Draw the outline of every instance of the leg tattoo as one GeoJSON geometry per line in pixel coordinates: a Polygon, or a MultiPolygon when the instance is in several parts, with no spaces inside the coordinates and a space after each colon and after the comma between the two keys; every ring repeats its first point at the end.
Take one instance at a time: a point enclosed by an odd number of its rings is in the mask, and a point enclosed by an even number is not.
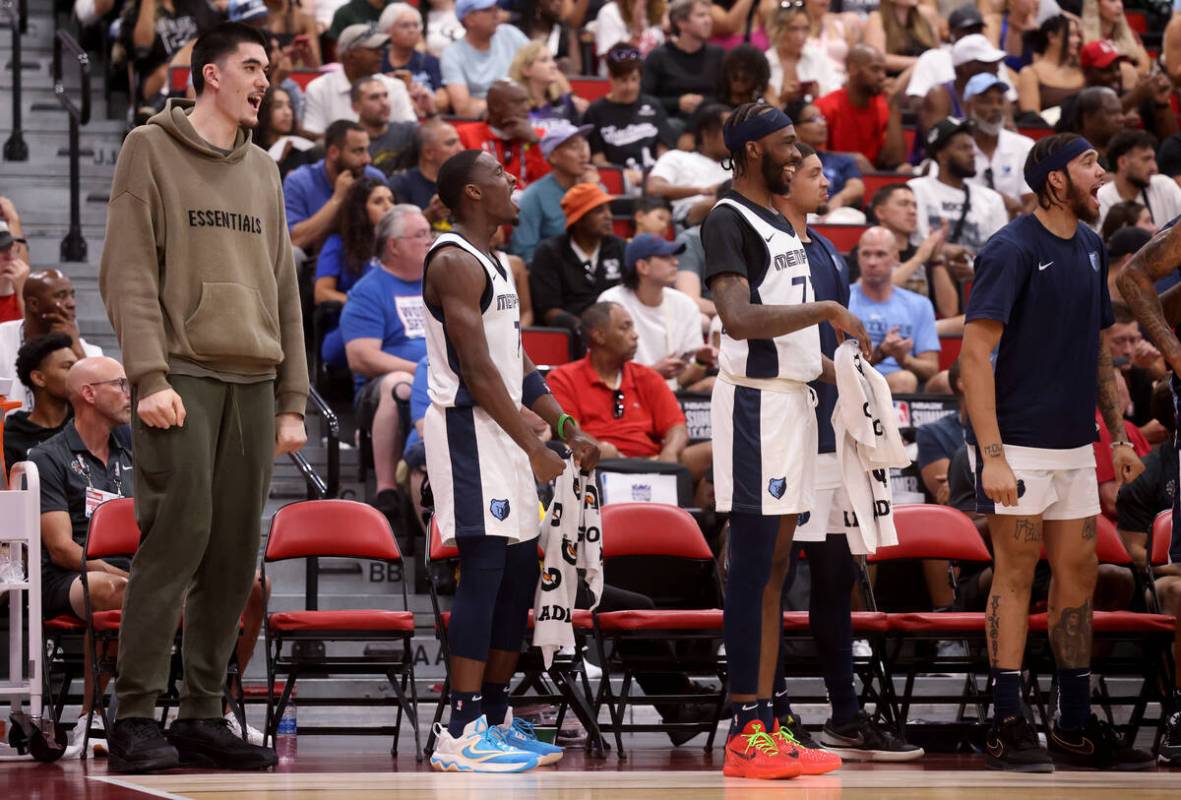
{"type": "Polygon", "coordinates": [[[1086,541],[1094,540],[1097,534],[1096,523],[1096,519],[1092,517],[1085,520],[1082,529],[1082,539],[1086,541]]]}
{"type": "Polygon", "coordinates": [[[1061,608],[1057,622],[1050,627],[1049,636],[1055,658],[1058,668],[1081,668],[1089,666],[1091,653],[1092,631],[1092,614],[1091,603],[1088,598],[1081,606],[1061,608]]]}
{"type": "Polygon", "coordinates": [[[1034,543],[1040,543],[1042,539],[1042,535],[1040,523],[1025,518],[1021,518],[1016,521],[1014,532],[1014,538],[1015,542],[1034,543]]]}
{"type": "Polygon", "coordinates": [[[990,598],[990,610],[986,618],[988,625],[988,637],[991,648],[992,661],[995,666],[998,659],[999,637],[999,614],[1000,596],[994,596],[990,598]]]}

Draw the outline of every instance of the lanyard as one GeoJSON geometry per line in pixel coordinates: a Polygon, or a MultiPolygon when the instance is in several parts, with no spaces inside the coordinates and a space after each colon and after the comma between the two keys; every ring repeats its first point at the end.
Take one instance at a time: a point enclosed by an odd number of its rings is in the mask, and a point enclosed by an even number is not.
{"type": "MultiPolygon", "coordinates": [[[[115,463],[115,471],[114,484],[116,492],[119,496],[124,496],[122,477],[123,468],[121,457],[117,452],[114,457],[115,463]]],[[[90,466],[82,454],[75,455],[75,462],[78,466],[81,473],[85,478],[87,483],[88,488],[95,489],[91,477],[90,466]]]]}

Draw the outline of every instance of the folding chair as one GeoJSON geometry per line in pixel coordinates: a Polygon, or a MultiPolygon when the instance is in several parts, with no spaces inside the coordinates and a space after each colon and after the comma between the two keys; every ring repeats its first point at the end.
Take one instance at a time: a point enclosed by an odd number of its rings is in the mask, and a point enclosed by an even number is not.
{"type": "Polygon", "coordinates": [[[533,326],[524,328],[521,332],[523,348],[535,364],[553,367],[567,363],[572,359],[573,347],[572,333],[567,329],[563,328],[533,326]]]}
{"type": "MultiPolygon", "coordinates": [[[[723,610],[718,608],[625,610],[592,613],[594,636],[603,674],[595,700],[595,716],[606,704],[612,721],[601,730],[613,733],[620,758],[625,758],[622,733],[692,731],[709,733],[704,749],[711,750],[725,700],[726,672],[725,659],[717,655],[717,642],[723,637],[723,610]],[[719,680],[720,690],[706,694],[669,694],[637,698],[630,693],[636,676],[672,671],[706,676],[719,680]],[[642,724],[623,722],[627,706],[699,703],[712,700],[716,707],[714,717],[708,721],[642,724]],[[672,643],[695,643],[694,652],[678,653],[676,664],[670,664],[666,655],[648,657],[630,652],[624,657],[619,648],[640,643],[663,644],[672,643]],[[622,685],[618,694],[612,689],[612,672],[622,676],[622,685]],[[607,651],[608,642],[613,646],[609,657],[607,651]]],[[[651,572],[655,562],[661,570],[684,572],[685,586],[707,586],[720,605],[722,593],[717,563],[698,525],[684,509],[656,503],[620,503],[602,508],[602,552],[606,582],[614,586],[623,583],[612,578],[630,561],[644,560],[642,571],[651,572]]]]}
{"type": "MultiPolygon", "coordinates": [[[[1165,614],[1121,610],[1117,611],[1094,611],[1092,615],[1092,641],[1106,643],[1106,655],[1092,655],[1091,671],[1098,676],[1096,698],[1109,723],[1116,727],[1111,706],[1120,705],[1131,706],[1131,714],[1127,725],[1123,727],[1125,744],[1130,746],[1144,720],[1147,704],[1154,699],[1167,700],[1160,691],[1160,681],[1164,680],[1171,687],[1172,672],[1171,651],[1176,623],[1173,617],[1165,614]],[[1106,679],[1113,676],[1143,678],[1139,692],[1135,695],[1111,695],[1106,679]]],[[[1099,563],[1132,568],[1133,562],[1120,540],[1114,524],[1102,515],[1098,515],[1096,529],[1096,551],[1099,563]]],[[[1029,634],[1048,639],[1048,612],[1031,615],[1029,622],[1029,634]]],[[[1034,659],[1029,661],[1032,678],[1036,669],[1046,664],[1046,659],[1034,659]]],[[[1050,721],[1046,705],[1038,702],[1043,723],[1048,726],[1050,721]]],[[[1153,530],[1165,527],[1158,518],[1153,530]]]]}
{"type": "MultiPolygon", "coordinates": [[[[959,695],[921,695],[922,703],[958,703],[956,725],[965,725],[964,710],[969,701],[977,706],[978,717],[975,724],[984,723],[987,704],[987,691],[982,693],[976,686],[975,675],[980,666],[987,677],[987,663],[971,657],[940,659],[913,646],[916,642],[927,642],[931,648],[940,640],[961,640],[984,647],[986,622],[983,612],[912,612],[887,614],[887,637],[883,655],[886,680],[883,687],[884,699],[895,704],[898,734],[903,735],[911,704],[916,701],[914,686],[917,675],[938,670],[965,674],[964,688],[959,695]],[[906,678],[902,697],[897,699],[891,677],[904,671],[906,678]]],[[[895,506],[893,515],[899,541],[897,545],[882,547],[867,557],[868,563],[929,559],[985,563],[991,562],[991,556],[971,519],[958,510],[945,506],[918,504],[895,506]]],[[[868,599],[873,610],[878,610],[871,590],[868,599]]]]}
{"type": "MultiPolygon", "coordinates": [[[[519,658],[517,669],[524,677],[510,693],[514,697],[520,697],[532,687],[536,692],[535,701],[558,704],[557,728],[561,726],[568,705],[588,732],[587,749],[601,755],[605,746],[596,719],[589,704],[591,691],[582,656],[583,638],[591,629],[590,612],[575,609],[572,614],[575,637],[574,654],[555,653],[549,669],[545,667],[539,650],[531,646],[519,658]],[[580,682],[583,690],[580,696],[576,686],[580,682]],[[552,690],[545,682],[544,678],[552,682],[552,690]]],[[[435,629],[446,671],[425,749],[428,754],[433,751],[436,738],[434,731],[435,725],[441,722],[444,712],[450,701],[450,664],[447,634],[452,612],[443,610],[439,598],[438,576],[433,566],[458,563],[459,553],[457,546],[443,544],[437,521],[432,516],[429,543],[426,554],[426,567],[429,577],[429,589],[435,622],[435,629]]],[[[528,629],[533,629],[533,610],[529,611],[528,629]]]]}
{"type": "MultiPolygon", "coordinates": [[[[422,760],[417,719],[417,703],[412,642],[416,625],[403,581],[401,587],[403,610],[309,610],[265,613],[264,620],[268,677],[267,732],[273,739],[298,677],[340,675],[382,675],[387,678],[397,698],[398,709],[393,727],[351,728],[344,731],[328,728],[306,728],[314,733],[393,734],[391,754],[396,756],[402,718],[406,716],[414,734],[416,759],[422,760]],[[301,659],[295,654],[283,655],[283,645],[289,642],[317,643],[344,642],[385,642],[402,645],[394,651],[360,655],[327,656],[315,660],[301,659]],[[286,678],[281,696],[275,701],[275,683],[284,674],[286,678]]],[[[274,515],[263,559],[261,579],[265,586],[267,565],[283,560],[327,557],[382,561],[388,566],[402,564],[402,558],[387,519],[373,507],[352,500],[305,500],[284,506],[274,515]]]]}
{"type": "Polygon", "coordinates": [[[72,614],[63,614],[43,621],[42,629],[45,642],[45,696],[54,721],[60,723],[74,680],[84,676],[84,670],[86,622],[72,614]]]}

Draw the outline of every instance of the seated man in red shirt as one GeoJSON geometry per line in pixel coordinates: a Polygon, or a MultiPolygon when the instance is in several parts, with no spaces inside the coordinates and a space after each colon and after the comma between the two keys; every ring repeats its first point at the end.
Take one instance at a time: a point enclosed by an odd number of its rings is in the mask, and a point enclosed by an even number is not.
{"type": "Polygon", "coordinates": [[[529,117],[530,103],[528,92],[521,84],[505,79],[493,83],[486,94],[487,121],[457,123],[455,127],[464,149],[480,149],[489,151],[517,180],[518,187],[523,189],[530,183],[549,173],[551,167],[540,149],[540,140],[545,131],[533,127],[529,117]]]}
{"type": "Polygon", "coordinates": [[[846,85],[817,99],[815,105],[824,116],[828,127],[827,150],[862,157],[866,160],[857,159],[863,172],[877,169],[894,170],[906,157],[901,115],[904,92],[909,79],[909,72],[898,79],[895,85],[900,88],[886,96],[887,80],[884,55],[871,45],[859,44],[850,49],[847,57],[848,77],[846,85]]]}
{"type": "Polygon", "coordinates": [[[647,458],[685,465],[696,482],[700,480],[711,461],[710,443],[689,446],[685,417],[676,398],[663,378],[653,369],[633,362],[639,340],[633,321],[623,306],[610,302],[599,302],[589,307],[581,316],[581,332],[589,353],[584,359],[566,364],[549,373],[547,381],[555,398],[579,423],[582,430],[597,441],[603,458],[647,458]]]}
{"type": "MultiPolygon", "coordinates": [[[[1098,438],[1093,444],[1102,513],[1114,522],[1117,518],[1116,500],[1120,484],[1116,479],[1112,457],[1112,436],[1105,423],[1100,412],[1096,409],[1096,422],[1098,438]]],[[[1133,422],[1125,419],[1123,422],[1130,445],[1142,460],[1152,449],[1151,445],[1133,422]]],[[[1120,396],[1121,408],[1126,409],[1131,403],[1127,385],[1118,369],[1116,375],[1116,383],[1120,396]]]]}

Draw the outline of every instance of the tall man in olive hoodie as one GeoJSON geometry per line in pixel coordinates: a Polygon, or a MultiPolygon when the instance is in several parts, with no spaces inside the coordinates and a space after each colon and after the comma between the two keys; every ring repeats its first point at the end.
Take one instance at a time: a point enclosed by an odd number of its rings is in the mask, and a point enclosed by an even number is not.
{"type": "Polygon", "coordinates": [[[250,141],[267,83],[267,42],[255,28],[227,22],[200,36],[191,54],[195,102],[175,101],[127,137],[120,154],[112,189],[99,284],[133,387],[136,514],[143,536],[126,589],[119,646],[118,719],[110,744],[110,767],[116,771],[154,771],[192,762],[227,769],[262,769],[275,764],[274,752],[234,738],[223,721],[221,699],[226,667],[237,637],[239,615],[250,591],[260,542],[260,523],[275,454],[297,451],[306,442],[302,416],[309,387],[299,298],[278,170],[266,153],[250,141]],[[165,689],[171,645],[183,606],[184,693],[166,740],[152,718],[157,696],[165,689]]]}

